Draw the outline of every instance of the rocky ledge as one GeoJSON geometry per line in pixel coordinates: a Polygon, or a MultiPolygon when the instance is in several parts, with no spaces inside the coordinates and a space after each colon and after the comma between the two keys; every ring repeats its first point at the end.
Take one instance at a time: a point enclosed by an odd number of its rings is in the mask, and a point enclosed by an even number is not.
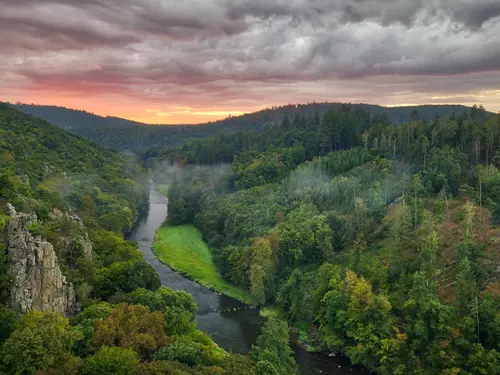
{"type": "Polygon", "coordinates": [[[37,216],[33,214],[17,213],[13,205],[8,205],[11,218],[8,229],[8,250],[11,262],[10,272],[12,276],[11,303],[13,309],[22,313],[26,313],[32,310],[53,311],[59,311],[66,315],[72,314],[76,309],[76,294],[72,283],[67,282],[59,266],[56,254],[52,245],[38,236],[34,237],[29,230],[30,225],[37,221],[37,216]]]}

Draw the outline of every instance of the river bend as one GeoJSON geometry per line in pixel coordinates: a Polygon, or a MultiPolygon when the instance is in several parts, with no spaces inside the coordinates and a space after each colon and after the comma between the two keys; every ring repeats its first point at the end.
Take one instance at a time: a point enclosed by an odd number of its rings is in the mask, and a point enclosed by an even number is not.
{"type": "MultiPolygon", "coordinates": [[[[233,299],[210,290],[194,282],[175,272],[157,259],[152,250],[156,230],[160,227],[166,219],[168,210],[167,198],[162,194],[151,188],[149,210],[138,222],[127,238],[136,241],[139,249],[148,263],[158,272],[162,284],[174,290],[183,290],[191,294],[197,306],[197,314],[196,321],[198,329],[208,334],[218,345],[227,350],[237,353],[247,353],[255,342],[260,331],[263,320],[256,310],[233,299]]],[[[309,353],[302,348],[298,346],[294,348],[301,375],[326,374],[338,375],[355,374],[366,374],[366,372],[352,367],[346,359],[339,357],[329,357],[323,354],[309,353]]]]}

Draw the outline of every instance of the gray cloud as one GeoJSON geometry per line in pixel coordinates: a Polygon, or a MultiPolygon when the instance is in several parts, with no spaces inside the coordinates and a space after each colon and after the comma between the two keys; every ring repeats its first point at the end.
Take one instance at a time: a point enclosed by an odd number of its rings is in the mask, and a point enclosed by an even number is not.
{"type": "MultiPolygon", "coordinates": [[[[212,1],[196,0],[183,1],[175,0],[124,0],[120,1],[104,0],[1,0],[0,30],[9,35],[18,35],[15,39],[9,38],[12,47],[47,50],[69,48],[85,48],[96,45],[119,46],[140,42],[150,38],[190,40],[194,38],[210,38],[236,35],[246,33],[261,22],[285,18],[289,27],[301,27],[308,25],[317,29],[329,29],[366,22],[371,22],[384,26],[399,24],[409,27],[417,23],[429,25],[436,22],[449,22],[456,27],[475,31],[500,15],[500,3],[496,0],[289,0],[216,0],[212,1]]],[[[2,44],[7,45],[5,37],[2,44]]]]}
{"type": "MultiPolygon", "coordinates": [[[[408,91],[428,94],[431,87],[436,92],[458,90],[465,93],[494,89],[493,80],[465,79],[469,76],[489,76],[500,71],[500,2],[495,0],[147,0],[0,0],[0,78],[14,86],[76,92],[110,92],[156,100],[192,99],[193,101],[235,99],[235,95],[243,95],[251,101],[263,100],[270,93],[283,98],[283,88],[301,86],[305,94],[294,93],[297,98],[314,101],[326,84],[351,85],[355,90],[342,89],[349,97],[364,96],[369,83],[374,86],[407,78],[408,91]],[[466,82],[457,87],[456,82],[466,82]]],[[[377,86],[389,96],[402,90],[401,84],[377,86]]]]}

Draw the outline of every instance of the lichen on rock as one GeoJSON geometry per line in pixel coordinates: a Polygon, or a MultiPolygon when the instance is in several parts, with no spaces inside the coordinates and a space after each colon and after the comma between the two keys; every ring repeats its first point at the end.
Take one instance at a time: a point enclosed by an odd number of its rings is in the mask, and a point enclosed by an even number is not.
{"type": "Polygon", "coordinates": [[[17,213],[14,207],[9,204],[8,208],[11,218],[8,228],[8,250],[11,263],[10,272],[13,278],[11,292],[11,305],[13,309],[22,313],[26,313],[32,310],[53,311],[59,311],[67,316],[76,311],[76,294],[72,283],[68,282],[62,273],[52,244],[38,236],[33,236],[29,230],[30,225],[37,222],[37,216],[33,214],[17,213]]]}

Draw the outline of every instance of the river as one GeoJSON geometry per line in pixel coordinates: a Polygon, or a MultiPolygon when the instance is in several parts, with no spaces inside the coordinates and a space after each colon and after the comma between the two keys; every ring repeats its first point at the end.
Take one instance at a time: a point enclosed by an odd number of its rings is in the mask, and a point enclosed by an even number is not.
{"type": "MultiPolygon", "coordinates": [[[[196,321],[198,329],[208,334],[220,346],[226,350],[238,353],[248,353],[260,332],[263,321],[256,310],[224,295],[220,295],[190,280],[175,272],[156,258],[152,250],[155,232],[160,227],[167,217],[167,201],[164,195],[152,189],[150,193],[149,210],[138,222],[127,238],[138,242],[138,247],[145,259],[159,274],[162,284],[174,290],[183,290],[191,294],[197,305],[197,314],[196,321]]],[[[296,360],[300,367],[300,375],[327,374],[337,375],[368,374],[363,369],[353,368],[345,358],[339,357],[329,357],[323,354],[315,353],[309,353],[298,345],[294,347],[296,360]]]]}

